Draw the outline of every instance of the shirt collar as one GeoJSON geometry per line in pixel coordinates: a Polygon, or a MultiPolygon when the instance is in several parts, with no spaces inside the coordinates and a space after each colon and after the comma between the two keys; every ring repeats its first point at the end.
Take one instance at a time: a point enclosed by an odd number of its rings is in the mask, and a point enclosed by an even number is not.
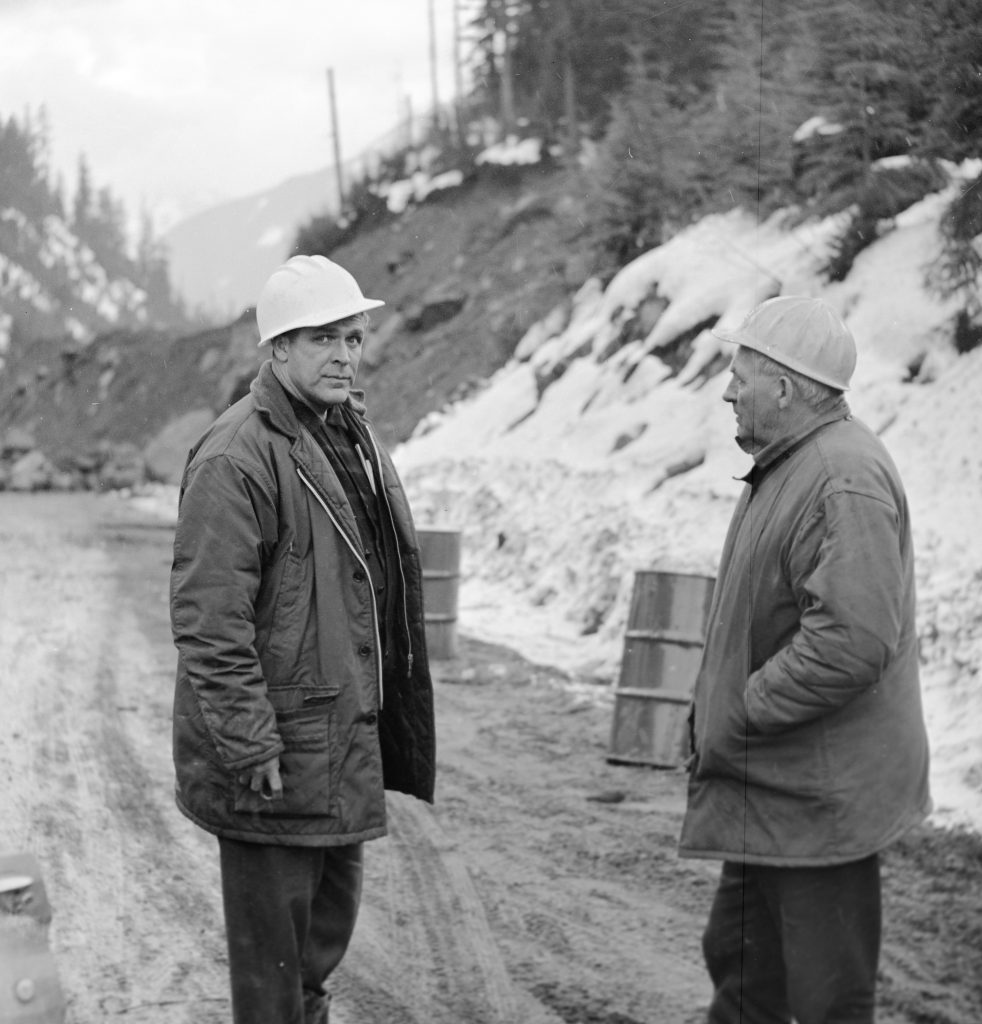
{"type": "Polygon", "coordinates": [[[322,419],[325,424],[340,428],[346,428],[347,424],[343,412],[343,405],[336,404],[328,407],[322,419]]]}

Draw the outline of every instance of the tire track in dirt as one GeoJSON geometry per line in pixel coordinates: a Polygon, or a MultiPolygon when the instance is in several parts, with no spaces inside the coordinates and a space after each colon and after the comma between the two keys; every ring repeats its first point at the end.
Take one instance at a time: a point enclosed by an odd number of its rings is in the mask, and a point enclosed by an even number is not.
{"type": "Polygon", "coordinates": [[[128,1019],[180,1023],[228,1019],[226,961],[215,841],[189,824],[174,807],[170,725],[175,657],[169,634],[166,576],[152,569],[170,564],[170,531],[148,531],[144,523],[110,523],[99,534],[114,556],[116,582],[126,610],[113,631],[106,633],[97,684],[100,706],[116,708],[118,714],[104,719],[102,746],[108,778],[107,800],[137,862],[155,883],[143,887],[128,910],[130,930],[139,936],[139,971],[126,1010],[128,1019]]]}
{"type": "MultiPolygon", "coordinates": [[[[359,923],[350,951],[331,985],[335,993],[331,1022],[361,1024],[557,1024],[558,1019],[525,993],[516,996],[464,863],[442,831],[429,806],[398,794],[388,794],[390,837],[366,846],[366,885],[359,923]]],[[[167,634],[167,656],[173,660],[166,610],[165,573],[155,573],[165,585],[144,582],[123,557],[118,570],[126,593],[133,593],[145,636],[167,634]]],[[[145,523],[116,521],[103,531],[118,553],[125,553],[129,543],[157,549],[161,571],[169,564],[169,535],[148,531],[145,523]]],[[[120,744],[112,744],[118,753],[112,774],[117,783],[126,778],[126,766],[141,763],[120,744]]],[[[128,641],[109,662],[119,669],[136,646],[128,641]]],[[[146,811],[136,813],[136,821],[150,832],[157,826],[146,811]]],[[[168,698],[165,714],[169,722],[172,673],[160,683],[168,698]]],[[[153,695],[131,691],[149,708],[155,703],[153,695]]],[[[152,675],[151,666],[132,674],[145,678],[152,675]]],[[[136,720],[145,724],[155,719],[144,714],[136,720]]],[[[124,698],[107,693],[104,701],[124,698]]],[[[183,831],[195,831],[182,821],[183,831]]]]}
{"type": "MultiPolygon", "coordinates": [[[[393,795],[390,837],[367,844],[365,900],[354,941],[337,977],[331,1024],[660,1024],[694,1024],[703,1018],[709,989],[698,945],[719,865],[677,860],[674,849],[684,796],[683,777],[605,764],[610,709],[588,706],[564,690],[560,672],[528,664],[511,651],[462,638],[460,659],[437,665],[438,785],[434,808],[393,795]],[[620,790],[617,802],[596,801],[597,794],[620,790]]],[[[54,913],[53,948],[71,1005],[68,1024],[228,1024],[225,954],[215,842],[182,818],[173,806],[170,725],[174,656],[166,610],[170,533],[133,522],[132,508],[88,496],[0,496],[0,701],[5,727],[0,734],[0,850],[35,852],[42,862],[54,913]]],[[[982,1019],[979,912],[982,872],[978,838],[923,828],[898,843],[884,858],[885,922],[880,1009],[883,1024],[978,1024],[982,1019]]]]}
{"type": "MultiPolygon", "coordinates": [[[[457,854],[428,806],[400,794],[387,794],[390,837],[366,846],[366,885],[359,923],[350,951],[333,982],[332,1022],[358,1024],[555,1024],[560,1020],[526,994],[517,998],[463,860],[457,854]]],[[[139,801],[128,811],[123,805],[133,787],[138,793],[144,783],[131,777],[143,764],[126,745],[135,728],[155,722],[153,714],[123,717],[130,724],[128,734],[107,738],[114,782],[123,820],[150,834],[162,828],[156,805],[139,801]]],[[[140,646],[125,638],[113,641],[119,649],[106,662],[115,667],[116,678],[104,673],[102,704],[134,699],[150,711],[157,706],[169,723],[172,671],[160,682],[169,700],[162,710],[159,696],[130,687],[125,697],[115,690],[126,676],[125,666],[140,646]]],[[[124,557],[118,569],[124,590],[134,596],[145,636],[166,632],[169,646],[169,623],[166,619],[166,593],[131,571],[124,557]],[[139,600],[141,591],[148,588],[145,600],[139,600]]],[[[169,563],[169,536],[149,533],[143,524],[118,522],[104,529],[104,535],[121,554],[130,543],[159,548],[160,568],[169,563]]],[[[142,679],[153,678],[153,665],[128,674],[142,679]]],[[[181,819],[179,831],[195,830],[181,819]]]]}
{"type": "Polygon", "coordinates": [[[51,937],[70,1008],[69,1019],[96,1019],[87,1008],[76,1009],[76,994],[117,988],[119,981],[118,962],[122,959],[123,941],[116,924],[121,857],[86,733],[92,726],[93,709],[82,694],[93,650],[93,633],[98,624],[86,591],[98,592],[107,569],[98,552],[42,542],[35,522],[25,536],[24,561],[11,567],[18,596],[14,629],[21,632],[11,671],[20,683],[19,735],[22,753],[30,763],[30,805],[20,823],[21,845],[39,855],[55,908],[51,937]],[[99,959],[92,963],[90,924],[99,921],[99,959]],[[84,984],[76,981],[76,967],[84,974],[84,984]]]}
{"type": "Polygon", "coordinates": [[[115,566],[94,526],[106,507],[91,497],[62,502],[51,497],[20,502],[12,519],[5,514],[4,527],[24,556],[6,564],[5,580],[17,597],[16,615],[4,618],[3,652],[13,651],[10,677],[19,680],[15,690],[0,681],[4,699],[18,707],[16,761],[30,766],[30,799],[3,832],[3,848],[31,850],[40,858],[54,909],[51,943],[68,1003],[68,1024],[97,1024],[117,1018],[175,1024],[223,1021],[227,984],[213,957],[201,962],[202,918],[221,939],[217,886],[174,885],[176,878],[195,879],[202,845],[176,842],[169,767],[169,731],[152,725],[156,708],[145,700],[144,688],[159,681],[159,669],[115,580],[115,566]]]}
{"type": "Polygon", "coordinates": [[[704,1017],[706,983],[701,969],[692,895],[705,884],[705,867],[680,867],[673,850],[680,781],[670,774],[618,769],[605,764],[603,756],[609,716],[604,706],[586,707],[563,689],[560,675],[529,664],[499,663],[500,652],[466,641],[461,665],[439,666],[438,720],[479,723],[469,735],[444,732],[437,810],[439,818],[458,839],[464,856],[479,858],[474,881],[515,986],[567,1024],[695,1024],[704,1017]],[[620,789],[614,803],[588,801],[595,793],[620,789]]]}
{"type": "Polygon", "coordinates": [[[561,1019],[512,983],[465,863],[436,820],[429,807],[401,794],[388,794],[389,837],[369,844],[366,850],[366,882],[359,925],[351,949],[336,976],[332,1020],[342,1024],[509,1024],[559,1024],[561,1019]]]}

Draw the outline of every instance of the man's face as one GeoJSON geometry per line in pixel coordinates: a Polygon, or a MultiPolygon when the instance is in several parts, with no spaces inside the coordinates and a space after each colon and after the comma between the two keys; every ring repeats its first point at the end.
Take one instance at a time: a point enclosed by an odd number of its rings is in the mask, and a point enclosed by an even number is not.
{"type": "Polygon", "coordinates": [[[737,425],[736,441],[740,448],[750,454],[755,455],[780,436],[781,410],[780,400],[782,389],[779,377],[761,371],[753,351],[740,346],[730,366],[731,377],[722,399],[733,406],[737,425]]]}
{"type": "Polygon", "coordinates": [[[359,316],[316,327],[299,328],[279,351],[286,354],[281,363],[290,380],[301,396],[317,411],[322,413],[332,406],[342,404],[347,398],[356,376],[361,357],[366,330],[364,319],[359,316]]]}

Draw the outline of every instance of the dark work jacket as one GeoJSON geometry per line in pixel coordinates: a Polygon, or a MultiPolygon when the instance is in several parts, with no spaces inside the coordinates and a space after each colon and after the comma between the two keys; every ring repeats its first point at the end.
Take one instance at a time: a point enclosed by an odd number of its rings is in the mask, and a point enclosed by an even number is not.
{"type": "Polygon", "coordinates": [[[428,801],[433,798],[435,766],[433,695],[426,653],[418,543],[407,499],[388,454],[375,444],[384,482],[379,494],[394,526],[402,585],[398,666],[383,681],[377,609],[354,517],[336,473],[310,433],[300,427],[287,395],[266,363],[246,396],[221,415],[191,452],[182,482],[171,579],[171,617],[178,658],[174,713],[174,749],[178,807],[204,829],[227,838],[293,845],[339,845],[378,837],[386,831],[384,789],[399,790],[428,801]],[[269,802],[238,781],[238,775],[276,755],[280,758],[285,798],[269,802]]]}
{"type": "Polygon", "coordinates": [[[762,454],[735,509],[719,567],[703,655],[694,690],[693,721],[694,753],[679,853],[690,856],[789,866],[821,866],[857,860],[880,850],[929,813],[928,747],[919,687],[913,551],[907,504],[898,474],[881,441],[841,409],[811,426],[805,433],[762,454]]]}

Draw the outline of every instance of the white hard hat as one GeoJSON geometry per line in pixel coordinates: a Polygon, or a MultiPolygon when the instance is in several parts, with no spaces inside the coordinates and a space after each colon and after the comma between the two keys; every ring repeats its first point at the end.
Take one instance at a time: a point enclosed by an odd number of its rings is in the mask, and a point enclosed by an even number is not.
{"type": "Polygon", "coordinates": [[[740,327],[733,330],[714,329],[712,333],[722,340],[757,351],[776,362],[809,378],[841,391],[849,390],[849,382],[856,365],[856,345],[850,330],[827,304],[819,299],[796,296],[779,296],[765,301],[751,312],[740,327]]]}
{"type": "Polygon", "coordinates": [[[291,258],[274,271],[263,287],[257,303],[256,313],[261,345],[286,332],[298,328],[325,325],[384,305],[384,301],[365,298],[355,279],[347,270],[323,256],[298,255],[291,258]]]}

